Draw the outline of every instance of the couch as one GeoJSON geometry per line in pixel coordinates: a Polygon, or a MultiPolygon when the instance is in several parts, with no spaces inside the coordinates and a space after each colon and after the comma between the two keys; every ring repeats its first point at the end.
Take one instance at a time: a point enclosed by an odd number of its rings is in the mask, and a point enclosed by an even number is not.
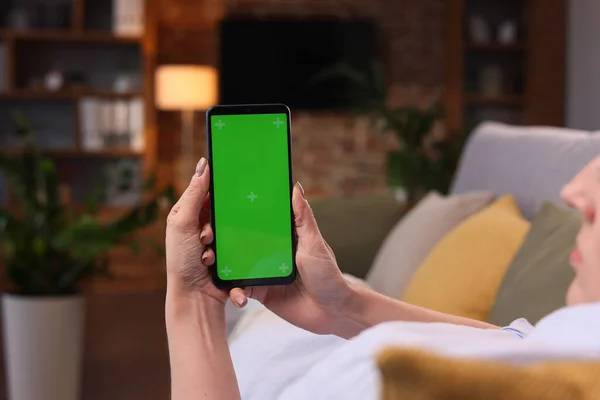
{"type": "MultiPolygon", "coordinates": [[[[498,331],[498,348],[493,350],[480,340],[481,330],[438,324],[390,324],[366,332],[347,346],[333,336],[319,337],[291,326],[256,302],[251,302],[229,336],[233,359],[239,374],[242,393],[265,397],[263,392],[293,394],[318,386],[321,397],[327,397],[347,386],[364,398],[373,393],[375,375],[367,358],[378,350],[380,339],[392,348],[380,354],[379,365],[386,399],[417,397],[419,386],[423,398],[464,398],[464,391],[471,393],[473,385],[488,385],[482,392],[486,395],[499,387],[497,383],[509,373],[527,384],[511,386],[520,393],[529,393],[537,370],[545,368],[544,364],[529,370],[494,367],[500,362],[529,364],[549,359],[552,352],[559,359],[593,355],[589,348],[583,346],[580,353],[570,351],[581,345],[581,340],[566,340],[569,346],[547,347],[537,354],[522,341],[515,342],[514,334],[522,336],[532,327],[518,318],[523,317],[533,324],[564,305],[567,291],[575,273],[567,261],[582,221],[578,213],[561,204],[560,189],[600,152],[600,135],[594,133],[542,127],[518,127],[495,123],[484,123],[477,127],[464,149],[450,196],[429,194],[407,213],[402,216],[403,207],[390,192],[362,198],[310,201],[321,230],[335,252],[340,267],[352,284],[362,283],[381,293],[415,304],[449,313],[487,321],[512,331],[513,335],[498,331]],[[453,351],[441,353],[480,358],[475,348],[491,353],[483,357],[493,359],[494,363],[459,362],[426,353],[410,353],[404,347],[408,344],[439,352],[449,346],[453,351]],[[259,387],[256,383],[272,366],[274,359],[282,365],[267,386],[259,387]],[[423,238],[428,238],[429,251],[419,251],[423,258],[409,267],[404,256],[417,248],[424,250],[423,238]],[[401,289],[387,285],[412,268],[408,285],[401,289]],[[523,346],[511,353],[502,350],[509,341],[523,346]],[[328,371],[348,368],[348,374],[329,376],[328,371]],[[310,366],[301,379],[295,374],[305,365],[310,366]],[[426,236],[444,225],[446,233],[426,236]],[[380,256],[391,248],[392,257],[380,256]],[[266,355],[257,363],[256,353],[266,355]],[[465,370],[459,378],[456,367],[465,370]],[[462,217],[446,218],[449,213],[462,217]]],[[[586,366],[577,364],[574,369],[567,365],[544,376],[545,382],[538,381],[542,393],[572,393],[581,389],[568,382],[569,376],[579,377],[586,366]],[[547,388],[549,382],[563,382],[563,391],[547,388]]],[[[547,332],[560,337],[565,325],[578,332],[586,330],[569,320],[547,325],[547,332]]],[[[590,375],[587,382],[594,382],[595,375],[590,375]]],[[[594,393],[592,386],[586,393],[594,393]]]]}
{"type": "MultiPolygon", "coordinates": [[[[524,218],[531,221],[544,203],[551,202],[565,208],[560,199],[560,189],[600,152],[600,135],[590,132],[548,127],[520,127],[492,122],[486,122],[478,126],[470,137],[463,152],[450,195],[459,195],[478,190],[490,191],[499,197],[506,194],[513,196],[524,218]]],[[[366,279],[373,289],[379,291],[379,287],[369,280],[369,271],[381,244],[390,230],[402,217],[402,208],[392,193],[383,193],[367,197],[344,199],[329,199],[311,202],[314,212],[323,234],[330,244],[335,253],[342,271],[353,276],[366,279]]],[[[540,297],[536,303],[555,302],[546,306],[544,311],[560,305],[565,293],[558,293],[552,302],[540,297]]],[[[555,279],[563,279],[557,290],[562,291],[572,278],[570,270],[555,279]]],[[[539,293],[531,293],[533,304],[535,297],[539,293]]],[[[519,310],[513,310],[516,316],[519,310]]]]}

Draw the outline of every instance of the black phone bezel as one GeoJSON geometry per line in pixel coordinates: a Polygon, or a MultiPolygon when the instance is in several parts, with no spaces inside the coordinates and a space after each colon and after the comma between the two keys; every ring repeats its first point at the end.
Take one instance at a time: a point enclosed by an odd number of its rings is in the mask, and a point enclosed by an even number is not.
{"type": "Polygon", "coordinates": [[[297,275],[296,253],[297,249],[297,238],[295,228],[295,221],[292,204],[292,198],[294,185],[293,181],[292,162],[291,125],[291,113],[289,108],[284,104],[252,104],[248,105],[217,105],[210,108],[206,111],[206,128],[208,161],[210,168],[210,222],[214,235],[214,239],[211,247],[215,254],[215,264],[210,268],[213,281],[216,286],[221,289],[229,289],[237,287],[286,285],[292,284],[295,280],[297,275]],[[287,130],[289,183],[291,231],[292,245],[292,270],[288,276],[280,277],[261,278],[230,280],[224,280],[219,277],[217,268],[218,260],[216,245],[218,238],[217,226],[215,215],[215,196],[219,195],[214,193],[213,177],[212,130],[211,117],[221,115],[277,114],[285,113],[287,117],[287,130]]]}

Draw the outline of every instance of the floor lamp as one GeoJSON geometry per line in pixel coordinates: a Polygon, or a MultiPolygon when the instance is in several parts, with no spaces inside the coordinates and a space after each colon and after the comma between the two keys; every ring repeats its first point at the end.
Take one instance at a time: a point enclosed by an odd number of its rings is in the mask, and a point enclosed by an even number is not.
{"type": "Polygon", "coordinates": [[[157,68],[155,79],[156,95],[156,105],[158,109],[181,111],[181,172],[184,176],[184,182],[193,174],[197,161],[194,151],[194,112],[198,110],[204,110],[217,103],[217,72],[214,68],[206,66],[180,65],[167,65],[157,68]]]}

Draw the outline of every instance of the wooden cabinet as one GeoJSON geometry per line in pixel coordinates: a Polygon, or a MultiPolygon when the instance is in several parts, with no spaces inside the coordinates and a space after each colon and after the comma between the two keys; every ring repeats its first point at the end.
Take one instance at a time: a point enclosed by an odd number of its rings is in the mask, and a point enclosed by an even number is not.
{"type": "Polygon", "coordinates": [[[565,104],[565,92],[567,0],[453,0],[447,2],[445,84],[444,100],[447,126],[450,132],[458,133],[484,120],[493,120],[515,124],[564,126],[565,104]]]}
{"type": "Polygon", "coordinates": [[[155,0],[124,0],[120,4],[139,4],[139,31],[125,27],[121,32],[116,27],[114,6],[119,2],[111,0],[97,0],[43,1],[15,0],[0,7],[0,150],[11,152],[16,141],[12,113],[16,111],[23,113],[32,123],[40,145],[56,162],[63,179],[70,187],[74,203],[81,202],[94,184],[105,179],[105,171],[118,163],[132,166],[138,182],[156,168],[156,129],[153,84],[156,55],[155,25],[153,20],[155,0]],[[89,145],[89,130],[103,137],[93,139],[98,143],[89,145]],[[103,121],[90,128],[91,120],[97,118],[100,113],[103,121]],[[84,101],[98,107],[84,108],[84,101]],[[119,140],[110,139],[108,135],[121,136],[119,140]]]}

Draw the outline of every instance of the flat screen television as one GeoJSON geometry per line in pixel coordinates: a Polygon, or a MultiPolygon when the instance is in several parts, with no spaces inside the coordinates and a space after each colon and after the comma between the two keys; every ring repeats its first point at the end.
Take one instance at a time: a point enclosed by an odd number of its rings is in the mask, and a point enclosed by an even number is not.
{"type": "Polygon", "coordinates": [[[370,74],[378,55],[376,49],[376,26],[373,21],[363,19],[357,20],[320,18],[316,19],[294,19],[286,18],[254,19],[231,17],[222,21],[220,25],[219,90],[220,104],[284,103],[294,109],[307,110],[339,110],[355,108],[361,100],[354,83],[344,78],[333,76],[323,80],[323,72],[342,65],[365,75],[370,74]]]}

